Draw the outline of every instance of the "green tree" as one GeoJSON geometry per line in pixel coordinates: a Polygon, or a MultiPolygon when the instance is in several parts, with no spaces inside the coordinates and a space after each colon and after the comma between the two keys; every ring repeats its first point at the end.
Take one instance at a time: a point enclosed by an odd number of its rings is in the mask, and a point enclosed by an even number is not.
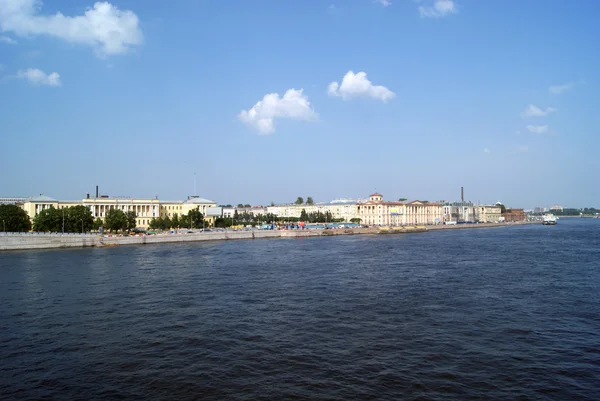
{"type": "Polygon", "coordinates": [[[361,218],[353,218],[349,220],[351,221],[350,222],[358,224],[360,224],[362,220],[361,218]]]}
{"type": "Polygon", "coordinates": [[[240,203],[240,204],[237,205],[238,208],[243,208],[244,206],[244,205],[240,203]]]}
{"type": "Polygon", "coordinates": [[[53,207],[40,211],[35,217],[33,223],[33,227],[34,231],[43,232],[62,232],[63,218],[63,210],[60,210],[53,207]]]}
{"type": "Polygon", "coordinates": [[[105,228],[111,231],[119,232],[118,231],[126,229],[128,224],[127,220],[127,216],[125,214],[122,210],[113,208],[108,210],[105,217],[105,228]]]}
{"type": "Polygon", "coordinates": [[[399,198],[400,203],[401,202],[403,202],[407,201],[407,198],[399,198]]]}
{"type": "Polygon", "coordinates": [[[191,228],[190,225],[190,220],[188,216],[189,215],[184,215],[182,214],[179,218],[179,227],[182,228],[191,228]]]}
{"type": "Polygon", "coordinates": [[[125,227],[129,230],[132,230],[136,228],[137,227],[137,223],[136,218],[137,216],[135,212],[133,211],[128,211],[124,214],[126,215],[127,223],[127,227],[125,227]]]}
{"type": "Polygon", "coordinates": [[[104,226],[103,225],[103,222],[101,218],[96,218],[93,223],[93,225],[92,227],[94,231],[99,231],[100,227],[104,226]]]}
{"type": "Polygon", "coordinates": [[[251,205],[250,204],[246,204],[245,203],[244,208],[251,208],[251,205]]]}
{"type": "Polygon", "coordinates": [[[79,206],[74,206],[60,210],[65,212],[65,232],[69,232],[80,233],[89,232],[93,227],[94,220],[90,209],[82,205],[77,205],[79,206]]]}
{"type": "Polygon", "coordinates": [[[314,203],[313,198],[311,197],[307,197],[306,202],[307,205],[313,205],[314,203]]]}
{"type": "Polygon", "coordinates": [[[187,217],[190,222],[191,225],[191,229],[204,227],[204,215],[197,209],[193,209],[188,212],[188,213],[187,217]]]}
{"type": "Polygon", "coordinates": [[[180,227],[180,223],[179,219],[178,214],[174,213],[172,218],[171,221],[171,228],[175,228],[176,229],[180,227]]]}
{"type": "Polygon", "coordinates": [[[295,203],[295,204],[300,205],[304,204],[304,199],[302,197],[298,197],[295,203]]]}
{"type": "Polygon", "coordinates": [[[501,208],[501,212],[502,214],[506,213],[506,208],[502,203],[498,202],[497,204],[496,202],[496,206],[499,206],[501,208]]]}
{"type": "Polygon", "coordinates": [[[221,228],[230,227],[231,225],[232,220],[233,219],[229,218],[220,217],[215,220],[215,227],[223,227],[221,228]]]}
{"type": "Polygon", "coordinates": [[[6,232],[26,232],[31,230],[31,222],[29,217],[25,211],[16,205],[0,205],[0,223],[2,223],[1,229],[6,232]]]}
{"type": "Polygon", "coordinates": [[[161,224],[162,223],[160,228],[163,230],[168,230],[170,229],[172,225],[171,220],[168,216],[165,215],[161,220],[161,224]]]}
{"type": "Polygon", "coordinates": [[[308,221],[308,215],[305,209],[302,209],[300,217],[300,221],[308,221]]]}
{"type": "Polygon", "coordinates": [[[154,230],[163,228],[162,227],[162,218],[158,217],[160,218],[154,218],[150,221],[149,226],[149,228],[154,230]]]}

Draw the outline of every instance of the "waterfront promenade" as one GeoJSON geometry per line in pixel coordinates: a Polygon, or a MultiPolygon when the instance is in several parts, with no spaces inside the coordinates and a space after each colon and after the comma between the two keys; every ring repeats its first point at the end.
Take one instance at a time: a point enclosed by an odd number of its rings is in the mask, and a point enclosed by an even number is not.
{"type": "Polygon", "coordinates": [[[402,228],[391,228],[385,229],[375,228],[293,230],[280,230],[216,231],[188,233],[184,231],[172,234],[126,236],[90,234],[32,233],[0,233],[0,251],[63,248],[104,247],[127,245],[140,245],[166,243],[206,241],[241,240],[257,239],[313,237],[339,235],[361,235],[406,234],[443,229],[454,230],[459,229],[492,228],[507,227],[525,224],[540,224],[537,222],[523,222],[519,223],[494,223],[424,226],[409,226],[402,228]]]}

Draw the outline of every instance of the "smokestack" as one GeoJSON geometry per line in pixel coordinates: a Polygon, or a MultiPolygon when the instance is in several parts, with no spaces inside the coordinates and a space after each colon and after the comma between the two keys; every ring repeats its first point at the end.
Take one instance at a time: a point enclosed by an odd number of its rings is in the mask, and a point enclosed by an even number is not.
{"type": "Polygon", "coordinates": [[[461,201],[464,202],[464,187],[461,187],[461,201]]]}
{"type": "Polygon", "coordinates": [[[98,198],[99,194],[98,189],[98,185],[96,185],[96,198],[98,198]]]}

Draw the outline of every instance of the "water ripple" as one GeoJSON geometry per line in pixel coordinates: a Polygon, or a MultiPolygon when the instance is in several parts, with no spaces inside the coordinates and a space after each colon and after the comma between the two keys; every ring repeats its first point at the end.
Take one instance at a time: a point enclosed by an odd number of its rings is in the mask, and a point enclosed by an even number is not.
{"type": "Polygon", "coordinates": [[[600,221],[564,219],[555,227],[534,226],[442,232],[406,236],[309,238],[182,244],[59,251],[9,252],[0,256],[0,400],[49,399],[145,400],[150,399],[264,400],[283,399],[308,400],[457,400],[480,399],[597,400],[600,386],[600,221]]]}

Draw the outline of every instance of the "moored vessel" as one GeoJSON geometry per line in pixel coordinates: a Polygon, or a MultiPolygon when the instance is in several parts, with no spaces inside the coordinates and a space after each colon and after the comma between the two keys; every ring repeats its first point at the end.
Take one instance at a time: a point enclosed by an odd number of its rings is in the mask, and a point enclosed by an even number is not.
{"type": "Polygon", "coordinates": [[[552,214],[548,214],[543,216],[543,220],[542,224],[545,225],[556,225],[557,223],[557,218],[552,214]]]}

